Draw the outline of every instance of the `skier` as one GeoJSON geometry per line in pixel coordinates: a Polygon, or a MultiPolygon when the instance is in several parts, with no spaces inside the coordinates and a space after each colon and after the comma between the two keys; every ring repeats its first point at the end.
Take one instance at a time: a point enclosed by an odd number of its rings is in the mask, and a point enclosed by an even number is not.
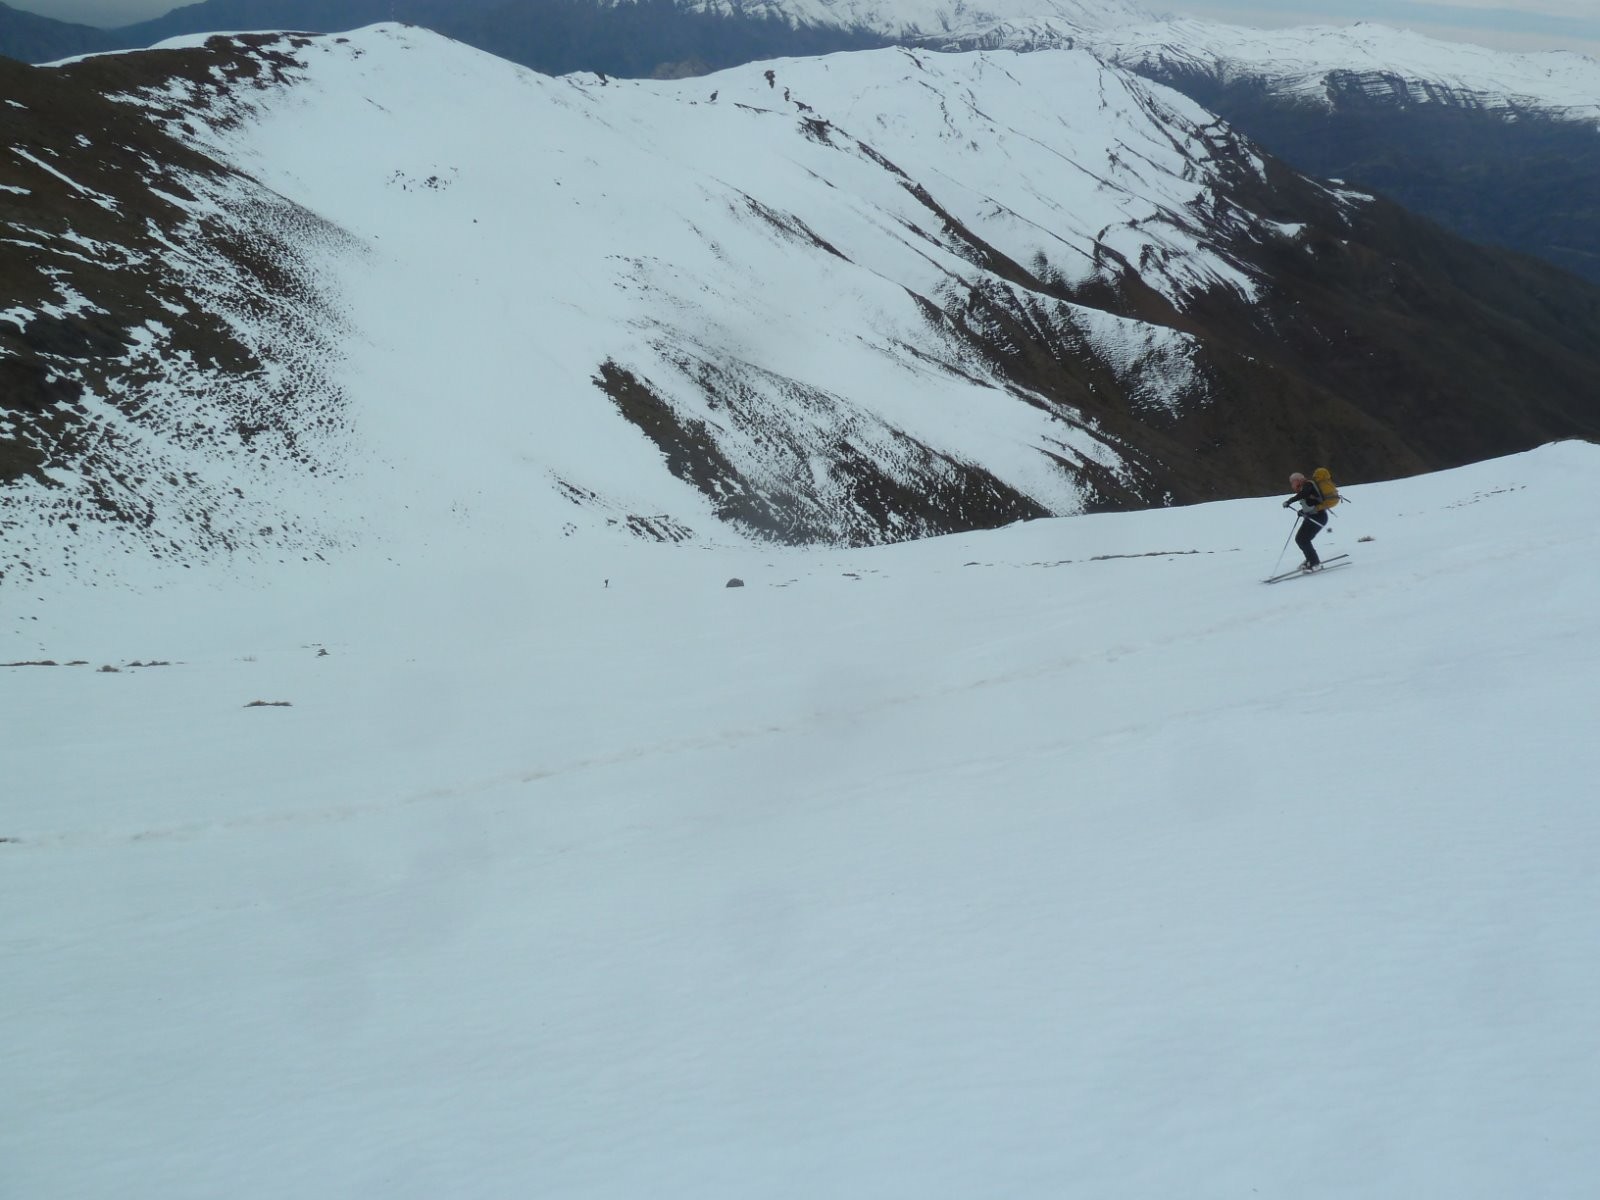
{"type": "Polygon", "coordinates": [[[1283,507],[1287,508],[1298,503],[1301,521],[1295,536],[1296,543],[1304,555],[1305,560],[1302,570],[1309,571],[1315,570],[1322,564],[1311,542],[1328,523],[1328,513],[1323,510],[1323,496],[1315,481],[1296,471],[1290,477],[1290,486],[1296,494],[1284,502],[1283,507]]]}

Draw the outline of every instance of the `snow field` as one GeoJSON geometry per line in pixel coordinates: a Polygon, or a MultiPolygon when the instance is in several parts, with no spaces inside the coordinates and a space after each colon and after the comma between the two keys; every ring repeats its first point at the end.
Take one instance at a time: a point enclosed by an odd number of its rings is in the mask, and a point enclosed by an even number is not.
{"type": "Polygon", "coordinates": [[[1262,588],[1288,520],[1271,498],[1161,512],[1065,519],[858,553],[568,543],[518,562],[490,559],[491,531],[477,527],[400,565],[377,559],[295,571],[219,604],[204,585],[132,597],[97,625],[43,630],[63,660],[89,641],[173,660],[167,668],[14,668],[0,903],[9,962],[0,1154],[18,1195],[1058,1195],[1576,1195],[1595,1170],[1597,824],[1591,786],[1600,752],[1581,731],[1597,660],[1586,578],[1595,535],[1571,519],[1596,462],[1592,446],[1566,444],[1452,473],[1349,490],[1324,552],[1351,551],[1354,568],[1262,588]]]}

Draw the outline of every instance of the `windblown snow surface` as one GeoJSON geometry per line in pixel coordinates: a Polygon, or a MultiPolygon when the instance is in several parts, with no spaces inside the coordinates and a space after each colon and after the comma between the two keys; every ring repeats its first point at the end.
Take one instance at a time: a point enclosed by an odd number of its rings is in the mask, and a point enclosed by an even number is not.
{"type": "MultiPolygon", "coordinates": [[[[1292,530],[1277,496],[1182,509],[1031,521],[988,532],[847,551],[755,545],[699,514],[692,539],[648,543],[552,491],[552,472],[647,512],[691,512],[642,437],[570,396],[592,385],[539,334],[523,376],[494,365],[529,304],[583,349],[621,282],[638,286],[641,342],[651,283],[677,268],[622,260],[598,283],[578,250],[500,269],[467,233],[473,219],[510,223],[491,184],[432,154],[319,168],[311,150],[261,159],[270,186],[315,181],[321,214],[374,243],[350,287],[352,428],[368,455],[341,479],[339,522],[368,532],[321,553],[229,560],[138,556],[110,536],[77,546],[78,570],[7,581],[0,635],[0,951],[0,1194],[27,1198],[538,1197],[1420,1197],[1582,1196],[1600,1172],[1600,967],[1600,746],[1587,730],[1600,665],[1590,501],[1600,450],[1576,442],[1405,482],[1352,481],[1320,548],[1355,565],[1264,588],[1292,530]],[[448,219],[402,271],[403,206],[436,206],[448,219]]],[[[530,80],[585,112],[592,85],[530,80]]],[[[653,161],[663,197],[690,186],[653,161]]]]}
{"type": "Polygon", "coordinates": [[[1600,654],[1593,613],[1596,537],[1583,512],[1600,452],[1573,442],[1436,476],[1349,489],[1322,553],[1349,552],[1355,565],[1264,588],[1291,523],[1274,498],[1133,514],[1041,520],[990,532],[849,552],[591,538],[523,544],[492,519],[419,524],[413,554],[291,564],[248,588],[206,571],[60,595],[28,624],[57,665],[4,668],[6,793],[0,814],[0,938],[6,957],[0,1155],[8,1195],[84,1197],[1191,1196],[1580,1196],[1600,1171],[1600,1027],[1593,1019],[1600,937],[1600,746],[1587,730],[1600,654]]]}

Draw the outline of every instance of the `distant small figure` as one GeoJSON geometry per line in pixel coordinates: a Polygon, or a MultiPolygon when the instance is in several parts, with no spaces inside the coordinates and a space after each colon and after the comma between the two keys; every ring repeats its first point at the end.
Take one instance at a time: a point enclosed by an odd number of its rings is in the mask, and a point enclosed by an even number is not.
{"type": "Polygon", "coordinates": [[[1320,559],[1312,543],[1314,539],[1327,524],[1329,517],[1323,506],[1322,494],[1316,482],[1299,472],[1290,475],[1290,485],[1295,494],[1283,503],[1283,508],[1298,504],[1301,521],[1295,536],[1296,544],[1302,552],[1305,560],[1303,569],[1308,571],[1317,569],[1320,565],[1320,559]]]}
{"type": "Polygon", "coordinates": [[[609,580],[607,577],[604,581],[604,586],[607,590],[609,587],[609,580]]]}
{"type": "Polygon", "coordinates": [[[717,99],[719,92],[718,90],[714,90],[710,95],[709,100],[714,103],[717,99]]]}

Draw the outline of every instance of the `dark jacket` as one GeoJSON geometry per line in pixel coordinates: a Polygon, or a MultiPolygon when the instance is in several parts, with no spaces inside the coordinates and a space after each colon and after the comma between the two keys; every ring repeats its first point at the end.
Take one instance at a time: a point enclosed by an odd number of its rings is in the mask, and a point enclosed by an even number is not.
{"type": "Polygon", "coordinates": [[[1321,510],[1322,494],[1315,481],[1307,477],[1294,498],[1299,502],[1299,513],[1320,525],[1326,524],[1327,518],[1326,511],[1321,510]]]}

